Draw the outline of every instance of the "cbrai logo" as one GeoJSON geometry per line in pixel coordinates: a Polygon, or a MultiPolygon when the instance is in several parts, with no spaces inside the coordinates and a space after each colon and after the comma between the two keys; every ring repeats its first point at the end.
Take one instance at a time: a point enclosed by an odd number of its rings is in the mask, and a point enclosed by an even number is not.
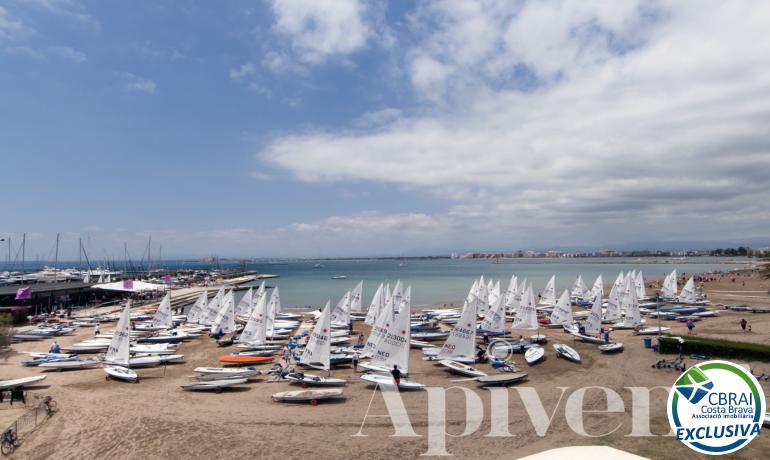
{"type": "Polygon", "coordinates": [[[721,455],[737,451],[746,445],[760,432],[766,409],[764,394],[754,376],[742,367],[726,361],[709,361],[697,365],[681,375],[674,385],[668,399],[668,417],[677,439],[695,451],[710,455],[721,455]]]}

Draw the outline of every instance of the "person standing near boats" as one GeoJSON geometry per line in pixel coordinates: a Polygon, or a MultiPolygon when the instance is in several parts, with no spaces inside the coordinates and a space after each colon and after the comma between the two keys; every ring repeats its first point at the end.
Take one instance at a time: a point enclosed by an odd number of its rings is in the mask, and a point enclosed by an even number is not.
{"type": "Polygon", "coordinates": [[[55,354],[61,353],[61,350],[59,345],[56,340],[54,340],[50,348],[49,352],[52,353],[57,353],[55,354]]]}
{"type": "Polygon", "coordinates": [[[692,334],[692,332],[695,326],[694,322],[692,319],[688,319],[686,325],[687,323],[688,334],[692,334]]]}
{"type": "Polygon", "coordinates": [[[359,361],[359,353],[357,350],[353,353],[352,358],[352,363],[354,370],[354,372],[357,372],[357,368],[359,361]]]}
{"type": "Polygon", "coordinates": [[[98,323],[97,323],[94,328],[94,335],[95,337],[99,335],[100,333],[100,328],[98,323]]]}
{"type": "Polygon", "coordinates": [[[394,381],[397,388],[400,385],[401,377],[401,371],[399,370],[397,365],[394,365],[392,370],[391,373],[394,379],[394,381]]]}

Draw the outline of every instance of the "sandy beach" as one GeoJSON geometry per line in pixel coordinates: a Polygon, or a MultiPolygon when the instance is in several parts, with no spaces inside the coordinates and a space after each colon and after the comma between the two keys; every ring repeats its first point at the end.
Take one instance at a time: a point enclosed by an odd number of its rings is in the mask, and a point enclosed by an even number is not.
{"type": "MultiPolygon", "coordinates": [[[[344,402],[317,405],[287,405],[271,402],[271,393],[299,388],[284,382],[257,381],[241,389],[220,394],[184,392],[179,386],[188,381],[194,367],[218,366],[217,357],[230,349],[219,348],[209,337],[183,343],[178,350],[185,355],[185,363],[136,371],[141,379],[139,385],[106,380],[103,369],[47,373],[45,385],[33,390],[56,398],[60,411],[39,428],[22,439],[22,445],[12,458],[26,459],[125,458],[216,458],[220,457],[269,458],[415,458],[427,451],[427,392],[401,392],[413,428],[420,437],[392,438],[393,428],[389,417],[371,417],[361,426],[368,408],[370,416],[387,414],[381,397],[349,367],[334,370],[332,376],[349,379],[344,402]]],[[[424,361],[419,350],[412,350],[410,379],[435,387],[459,386],[473,389],[484,403],[484,418],[479,429],[467,436],[447,438],[447,451],[458,458],[515,458],[557,447],[576,445],[608,445],[650,458],[703,458],[666,434],[669,430],[665,407],[666,391],[652,391],[650,426],[656,437],[630,437],[632,396],[627,387],[670,387],[680,372],[650,368],[658,356],[643,347],[642,339],[628,331],[614,331],[611,337],[626,344],[623,354],[601,355],[594,345],[573,342],[572,338],[559,330],[545,330],[548,340],[545,362],[529,368],[521,355],[514,355],[514,360],[530,379],[518,387],[535,387],[547,413],[553,412],[552,422],[545,436],[537,435],[514,386],[508,390],[508,427],[511,437],[488,437],[491,425],[489,392],[449,374],[429,361],[424,361]],[[603,434],[617,428],[612,434],[598,437],[579,437],[566,423],[564,412],[566,398],[578,388],[598,385],[612,389],[622,396],[626,412],[606,415],[588,414],[583,419],[588,434],[603,434]],[[551,344],[562,342],[574,347],[584,359],[581,365],[556,358],[551,344]]],[[[696,335],[770,344],[770,315],[720,311],[721,316],[697,322],[696,335]],[[745,317],[752,326],[752,333],[742,333],[738,322],[745,317]]],[[[744,303],[770,307],[769,282],[754,275],[705,283],[712,305],[744,303]]],[[[0,375],[6,379],[40,374],[40,369],[21,367],[22,351],[47,351],[50,341],[15,344],[12,353],[0,362],[0,375]]],[[[447,429],[457,436],[464,430],[465,406],[461,390],[447,391],[447,429]]],[[[732,458],[766,458],[770,448],[770,434],[764,432],[732,458]]],[[[603,409],[607,403],[601,391],[587,391],[584,409],[603,409]]],[[[63,346],[91,336],[90,327],[59,340],[63,346]]],[[[674,334],[687,335],[684,323],[665,321],[674,334]]],[[[18,414],[4,407],[0,414],[0,421],[6,423],[18,414]]],[[[770,371],[770,363],[748,362],[757,372],[770,371]]],[[[477,366],[490,374],[498,373],[487,364],[477,366]]],[[[355,328],[368,334],[368,328],[357,321],[355,328]]],[[[761,382],[766,395],[770,397],[770,383],[761,382]]],[[[101,327],[105,331],[115,326],[111,324],[101,327]]]]}

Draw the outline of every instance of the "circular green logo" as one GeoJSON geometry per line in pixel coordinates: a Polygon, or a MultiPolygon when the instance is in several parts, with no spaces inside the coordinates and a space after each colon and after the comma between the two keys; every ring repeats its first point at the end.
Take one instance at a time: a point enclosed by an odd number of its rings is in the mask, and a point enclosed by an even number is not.
{"type": "Polygon", "coordinates": [[[759,384],[752,374],[740,366],[730,362],[714,360],[698,364],[682,374],[675,383],[669,395],[668,404],[668,417],[676,438],[695,451],[710,455],[720,455],[734,452],[744,447],[760,432],[765,414],[766,404],[763,392],[759,384]]]}

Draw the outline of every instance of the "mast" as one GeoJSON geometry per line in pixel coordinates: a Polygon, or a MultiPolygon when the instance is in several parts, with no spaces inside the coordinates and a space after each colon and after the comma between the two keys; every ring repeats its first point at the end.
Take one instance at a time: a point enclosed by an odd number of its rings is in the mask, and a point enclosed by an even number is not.
{"type": "Polygon", "coordinates": [[[58,282],[57,281],[57,274],[58,260],[59,242],[60,234],[58,233],[57,232],[56,241],[55,257],[54,264],[54,283],[58,282]]]}
{"type": "Polygon", "coordinates": [[[25,257],[26,237],[26,233],[23,233],[22,250],[22,265],[21,263],[22,271],[22,283],[24,282],[25,276],[25,257]]]}

